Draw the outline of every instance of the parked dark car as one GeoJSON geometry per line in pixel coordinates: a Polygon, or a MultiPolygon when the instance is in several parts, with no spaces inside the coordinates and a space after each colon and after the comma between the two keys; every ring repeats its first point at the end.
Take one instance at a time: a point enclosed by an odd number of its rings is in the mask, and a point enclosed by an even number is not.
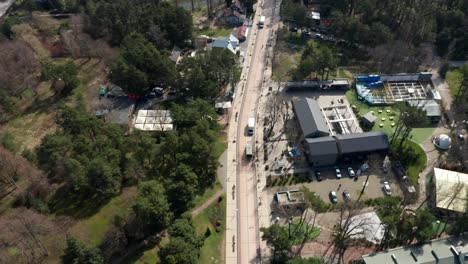
{"type": "Polygon", "coordinates": [[[320,181],[318,182],[322,181],[321,172],[319,170],[315,170],[315,174],[317,181],[320,181]]]}
{"type": "Polygon", "coordinates": [[[350,201],[351,199],[350,193],[346,190],[343,191],[343,196],[345,200],[350,201]]]}

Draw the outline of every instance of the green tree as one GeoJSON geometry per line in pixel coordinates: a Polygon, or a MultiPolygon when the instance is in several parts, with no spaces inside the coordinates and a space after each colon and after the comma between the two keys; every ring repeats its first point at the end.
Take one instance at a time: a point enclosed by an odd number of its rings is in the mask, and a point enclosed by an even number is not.
{"type": "Polygon", "coordinates": [[[218,129],[218,125],[216,121],[217,114],[214,110],[213,105],[206,101],[201,99],[193,99],[195,100],[190,100],[184,104],[176,104],[172,105],[171,109],[175,124],[177,125],[178,129],[189,130],[201,120],[206,120],[210,123],[210,128],[217,130],[218,129]]]}
{"type": "Polygon", "coordinates": [[[172,213],[170,209],[170,205],[166,197],[165,191],[162,185],[156,180],[151,181],[143,182],[139,184],[137,197],[133,206],[133,209],[137,218],[147,227],[154,231],[158,231],[163,229],[167,227],[172,219],[172,213]]]}
{"type": "Polygon", "coordinates": [[[176,214],[179,214],[185,211],[193,205],[193,200],[197,194],[198,188],[198,176],[194,173],[190,167],[184,164],[179,164],[169,178],[166,189],[167,189],[168,197],[176,214]]]}
{"type": "Polygon", "coordinates": [[[86,29],[94,38],[104,38],[109,40],[114,45],[120,45],[125,37],[134,32],[141,34],[153,35],[155,25],[159,28],[158,38],[160,43],[165,43],[165,37],[170,41],[170,45],[176,45],[183,48],[189,44],[188,40],[192,39],[192,33],[193,25],[192,18],[188,11],[171,3],[155,1],[138,1],[116,0],[113,1],[86,1],[86,10],[89,15],[89,19],[86,24],[86,29]]]}
{"type": "Polygon", "coordinates": [[[54,83],[60,81],[64,81],[64,86],[63,90],[59,90],[56,92],[61,92],[65,91],[68,92],[74,89],[79,85],[78,72],[78,67],[71,61],[66,61],[65,63],[57,62],[53,62],[50,60],[46,60],[43,62],[42,73],[42,78],[45,80],[52,80],[54,83]]]}
{"type": "Polygon", "coordinates": [[[266,241],[267,245],[273,250],[273,258],[272,263],[284,263],[288,258],[291,249],[291,245],[289,240],[287,231],[279,225],[275,224],[267,228],[262,227],[260,230],[263,234],[262,235],[262,240],[266,241]]]}
{"type": "Polygon", "coordinates": [[[236,56],[226,50],[218,49],[214,49],[210,51],[198,52],[195,58],[185,58],[179,67],[182,77],[181,83],[178,91],[187,98],[201,98],[210,101],[218,98],[224,86],[230,84],[233,88],[240,78],[240,69],[238,65],[236,56]]]}
{"type": "Polygon", "coordinates": [[[92,192],[99,197],[110,197],[118,193],[119,193],[121,185],[121,177],[120,173],[119,168],[111,165],[106,161],[102,159],[96,158],[90,162],[88,170],[88,185],[93,187],[92,192]]]}
{"type": "Polygon", "coordinates": [[[103,258],[99,249],[91,246],[87,246],[82,242],[73,237],[70,234],[67,238],[67,246],[64,254],[61,258],[61,263],[66,264],[104,264],[105,262],[103,258]]]}
{"type": "Polygon", "coordinates": [[[197,263],[199,255],[199,251],[195,246],[190,243],[186,241],[181,237],[175,237],[171,238],[170,242],[165,246],[161,249],[159,254],[162,263],[173,264],[178,264],[197,263]]]}
{"type": "Polygon", "coordinates": [[[291,259],[286,262],[286,264],[323,264],[326,262],[324,262],[319,258],[310,258],[304,259],[299,257],[297,258],[291,259]]]}
{"type": "Polygon", "coordinates": [[[112,77],[113,82],[123,88],[127,93],[138,94],[138,95],[145,94],[150,88],[148,82],[148,78],[146,74],[138,69],[134,65],[128,64],[124,59],[120,58],[116,60],[112,66],[112,77]]]}
{"type": "Polygon", "coordinates": [[[337,67],[338,61],[335,54],[332,50],[325,46],[319,47],[314,43],[310,43],[310,44],[306,46],[301,57],[301,61],[296,70],[293,78],[301,80],[301,79],[307,78],[314,72],[317,76],[320,74],[322,79],[328,79],[329,71],[333,70],[337,67]]]}
{"type": "Polygon", "coordinates": [[[133,34],[124,39],[122,48],[123,50],[121,57],[113,64],[111,77],[114,83],[122,87],[127,93],[131,93],[141,95],[145,93],[155,86],[169,87],[174,84],[178,77],[173,63],[169,60],[168,56],[164,56],[157,50],[155,46],[139,34],[133,34]]]}
{"type": "Polygon", "coordinates": [[[179,237],[183,239],[187,242],[194,246],[196,249],[200,249],[203,245],[203,238],[197,234],[192,221],[191,217],[189,213],[186,213],[188,214],[182,216],[182,218],[175,220],[173,224],[171,225],[169,229],[169,233],[171,237],[179,237]]]}

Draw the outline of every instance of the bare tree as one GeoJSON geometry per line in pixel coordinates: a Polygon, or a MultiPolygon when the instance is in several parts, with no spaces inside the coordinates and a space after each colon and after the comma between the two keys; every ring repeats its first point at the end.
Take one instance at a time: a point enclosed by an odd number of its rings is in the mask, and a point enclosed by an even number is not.
{"type": "Polygon", "coordinates": [[[303,248],[304,248],[306,242],[310,241],[310,235],[315,228],[316,228],[316,224],[318,220],[318,214],[326,211],[326,207],[324,202],[319,198],[318,198],[316,193],[312,192],[308,189],[306,187],[302,187],[301,190],[304,194],[305,201],[302,214],[296,227],[296,232],[301,232],[303,229],[303,238],[300,244],[297,248],[296,252],[292,253],[296,256],[300,256],[303,248]],[[313,215],[309,215],[309,211],[311,214],[313,215]]]}
{"type": "Polygon", "coordinates": [[[40,66],[38,59],[31,47],[22,41],[15,41],[5,40],[0,42],[0,86],[8,95],[19,96],[23,91],[29,87],[34,87],[38,81],[37,74],[36,74],[40,66]]]}
{"type": "Polygon", "coordinates": [[[330,255],[329,253],[327,263],[344,263],[344,256],[348,248],[354,245],[354,239],[351,237],[358,235],[363,235],[366,231],[370,231],[371,226],[369,224],[372,218],[366,217],[358,217],[363,206],[361,203],[356,202],[354,203],[341,204],[339,208],[339,216],[334,228],[333,241],[323,254],[322,259],[326,258],[329,251],[331,250],[330,255]]]}
{"type": "Polygon", "coordinates": [[[41,237],[56,231],[55,224],[45,216],[31,210],[21,208],[13,211],[6,217],[0,218],[0,228],[3,232],[0,232],[0,256],[11,246],[15,247],[17,249],[18,255],[11,257],[14,259],[13,263],[41,263],[44,257],[48,255],[48,251],[42,243],[41,241],[41,237]]]}
{"type": "Polygon", "coordinates": [[[271,135],[275,126],[282,116],[284,111],[285,106],[284,101],[282,97],[278,95],[273,95],[272,99],[268,101],[267,100],[266,111],[265,110],[266,114],[264,121],[265,121],[265,130],[264,137],[268,139],[271,135]]]}

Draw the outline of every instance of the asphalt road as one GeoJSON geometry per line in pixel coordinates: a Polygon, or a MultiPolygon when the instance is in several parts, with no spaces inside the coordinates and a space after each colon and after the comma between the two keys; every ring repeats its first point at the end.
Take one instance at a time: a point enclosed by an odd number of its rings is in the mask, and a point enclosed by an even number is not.
{"type": "MultiPolygon", "coordinates": [[[[237,135],[238,140],[237,145],[237,153],[238,167],[237,171],[238,193],[238,211],[239,215],[238,220],[239,249],[238,256],[238,263],[260,263],[260,238],[258,212],[257,179],[255,172],[255,166],[254,161],[245,157],[245,145],[250,144],[255,145],[255,136],[248,136],[246,130],[247,123],[249,118],[253,117],[257,119],[256,112],[259,97],[261,92],[265,67],[266,50],[268,39],[272,33],[270,25],[273,15],[274,0],[264,0],[262,9],[259,14],[266,16],[265,27],[257,30],[256,40],[253,47],[253,52],[246,54],[251,57],[251,61],[245,84],[243,88],[243,98],[238,120],[237,135]]],[[[262,5],[262,1],[258,4],[262,5]]]]}

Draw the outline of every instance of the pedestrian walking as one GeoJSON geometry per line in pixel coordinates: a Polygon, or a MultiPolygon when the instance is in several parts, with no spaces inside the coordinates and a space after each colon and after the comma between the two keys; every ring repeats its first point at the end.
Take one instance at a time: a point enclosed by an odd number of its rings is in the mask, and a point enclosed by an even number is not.
{"type": "Polygon", "coordinates": [[[340,190],[341,186],[343,185],[341,184],[340,183],[337,190],[340,190]]]}

